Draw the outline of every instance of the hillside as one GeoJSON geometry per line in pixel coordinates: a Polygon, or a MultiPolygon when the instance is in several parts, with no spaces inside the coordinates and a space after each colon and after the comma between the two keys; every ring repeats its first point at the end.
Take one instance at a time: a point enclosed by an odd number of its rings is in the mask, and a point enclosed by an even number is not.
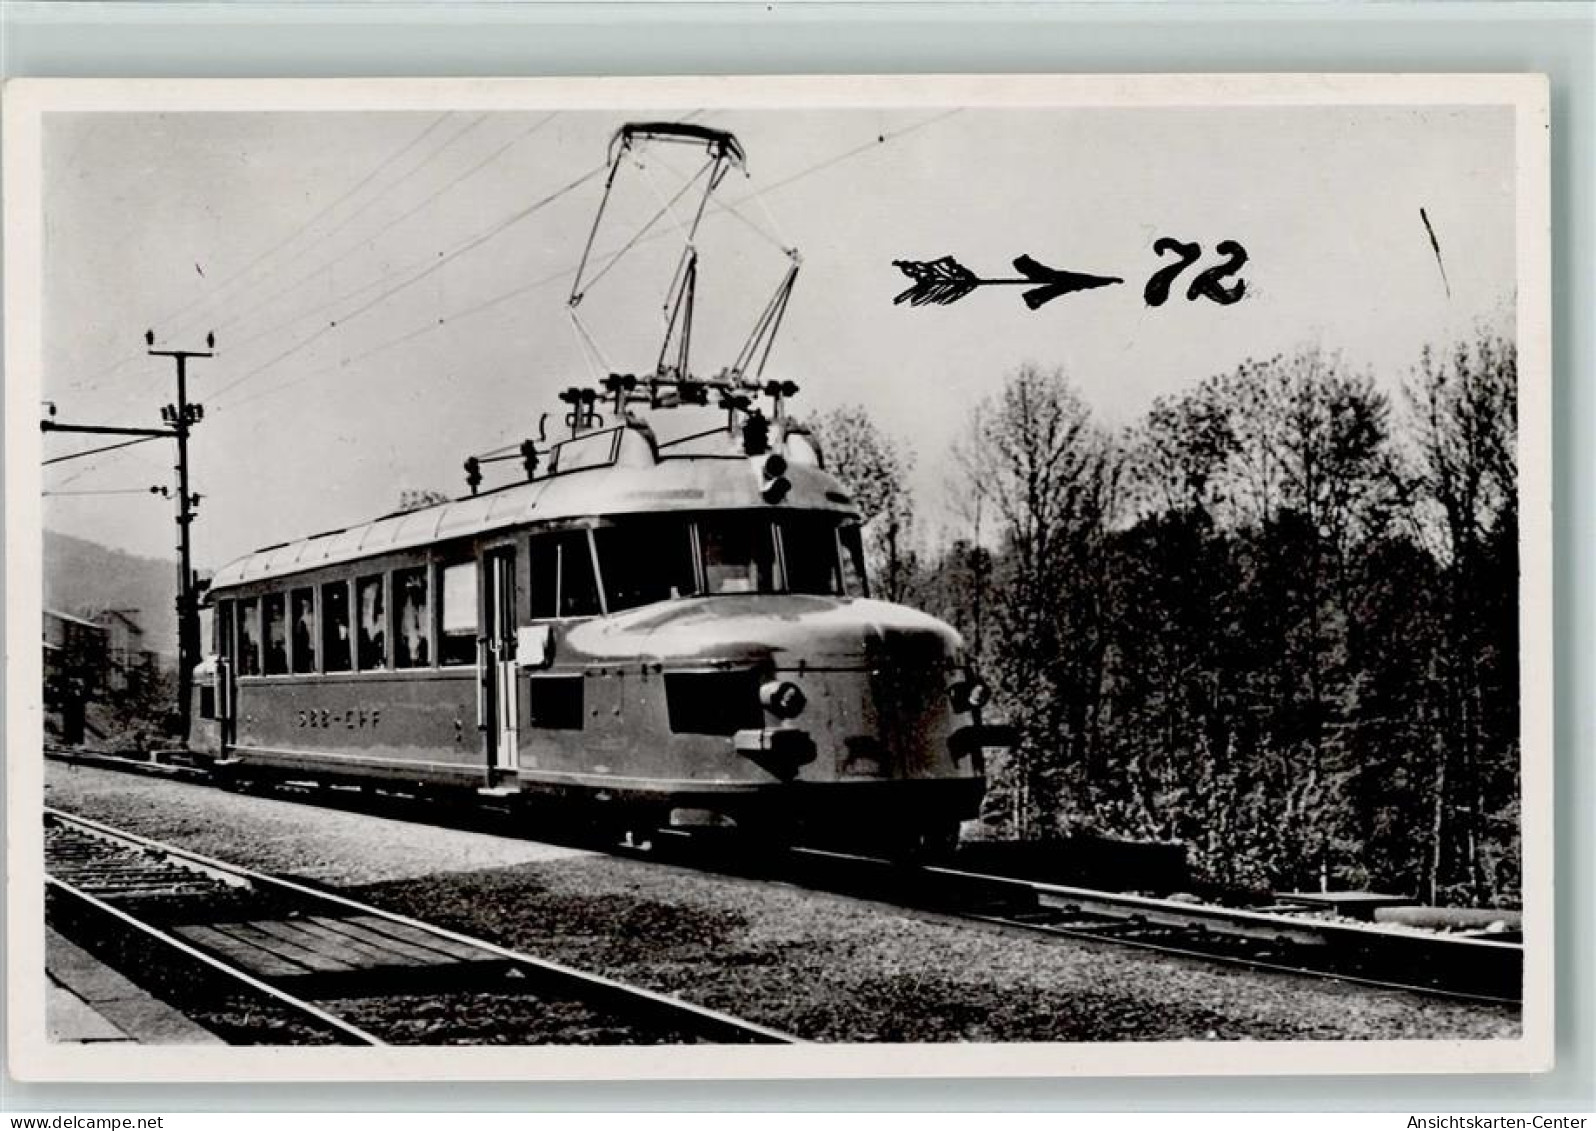
{"type": "Polygon", "coordinates": [[[86,615],[105,609],[130,610],[145,631],[144,648],[175,658],[177,647],[175,562],[136,556],[87,540],[45,529],[43,535],[44,607],[77,615],[86,615]]]}

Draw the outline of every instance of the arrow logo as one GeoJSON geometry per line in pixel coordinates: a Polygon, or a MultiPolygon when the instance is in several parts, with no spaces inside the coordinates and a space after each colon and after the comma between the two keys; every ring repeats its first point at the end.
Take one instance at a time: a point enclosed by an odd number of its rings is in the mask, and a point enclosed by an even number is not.
{"type": "Polygon", "coordinates": [[[1013,266],[1023,277],[994,279],[982,278],[949,255],[933,261],[894,260],[893,264],[912,280],[912,285],[894,298],[894,304],[909,303],[914,306],[935,305],[951,305],[983,286],[1025,286],[1031,288],[1023,293],[1022,297],[1028,308],[1034,310],[1063,295],[1122,283],[1122,278],[1100,276],[1047,267],[1026,254],[1013,260],[1013,266]]]}

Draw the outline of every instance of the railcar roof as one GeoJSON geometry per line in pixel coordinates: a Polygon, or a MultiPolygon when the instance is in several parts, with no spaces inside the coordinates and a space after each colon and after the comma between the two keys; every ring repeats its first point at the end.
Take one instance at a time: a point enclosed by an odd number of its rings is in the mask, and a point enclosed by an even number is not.
{"type": "Polygon", "coordinates": [[[830,474],[814,466],[790,465],[785,475],[793,486],[781,505],[768,505],[761,496],[763,457],[681,456],[662,459],[647,466],[604,466],[569,472],[520,484],[255,551],[218,569],[211,586],[212,593],[234,586],[523,525],[589,517],[659,512],[746,509],[820,511],[855,517],[858,512],[848,491],[830,474]]]}

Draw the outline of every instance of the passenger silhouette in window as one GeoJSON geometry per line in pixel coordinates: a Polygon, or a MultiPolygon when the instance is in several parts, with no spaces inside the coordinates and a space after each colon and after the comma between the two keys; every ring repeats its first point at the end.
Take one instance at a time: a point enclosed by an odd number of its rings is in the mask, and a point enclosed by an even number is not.
{"type": "Polygon", "coordinates": [[[358,662],[362,671],[385,667],[387,662],[385,624],[385,612],[383,596],[383,579],[379,577],[362,578],[358,583],[359,629],[358,662]]]}

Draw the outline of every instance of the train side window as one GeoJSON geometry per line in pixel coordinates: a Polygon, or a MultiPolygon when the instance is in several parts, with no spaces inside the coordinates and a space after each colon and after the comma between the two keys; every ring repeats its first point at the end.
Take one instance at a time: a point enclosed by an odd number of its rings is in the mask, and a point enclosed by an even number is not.
{"type": "Polygon", "coordinates": [[[260,637],[258,619],[258,604],[255,598],[239,599],[236,605],[236,639],[238,644],[237,669],[239,676],[260,675],[260,637]]]}
{"type": "Polygon", "coordinates": [[[393,576],[396,611],[395,653],[394,662],[396,668],[427,667],[431,662],[430,638],[431,630],[427,572],[425,568],[397,570],[393,576]]]}
{"type": "Polygon", "coordinates": [[[293,672],[300,674],[316,672],[317,629],[314,590],[310,588],[293,589],[290,595],[291,662],[293,672]]]}
{"type": "Polygon", "coordinates": [[[387,638],[384,593],[384,576],[378,575],[357,579],[357,601],[359,612],[359,641],[357,655],[359,668],[364,671],[385,668],[387,664],[387,638]]]}
{"type": "Polygon", "coordinates": [[[286,596],[281,593],[271,593],[261,598],[264,624],[265,658],[265,675],[287,674],[288,670],[287,610],[286,596]]]}
{"type": "Polygon", "coordinates": [[[441,572],[440,597],[440,627],[439,656],[441,664],[448,666],[472,665],[476,663],[478,631],[477,568],[474,560],[444,566],[441,572]]]}
{"type": "Polygon", "coordinates": [[[350,635],[349,598],[349,588],[347,582],[334,582],[322,586],[322,646],[325,672],[346,672],[352,669],[352,655],[350,635]]]}
{"type": "Polygon", "coordinates": [[[226,600],[218,603],[213,628],[215,633],[214,642],[214,650],[219,654],[231,660],[235,654],[233,645],[235,621],[234,601],[226,600]]]}

